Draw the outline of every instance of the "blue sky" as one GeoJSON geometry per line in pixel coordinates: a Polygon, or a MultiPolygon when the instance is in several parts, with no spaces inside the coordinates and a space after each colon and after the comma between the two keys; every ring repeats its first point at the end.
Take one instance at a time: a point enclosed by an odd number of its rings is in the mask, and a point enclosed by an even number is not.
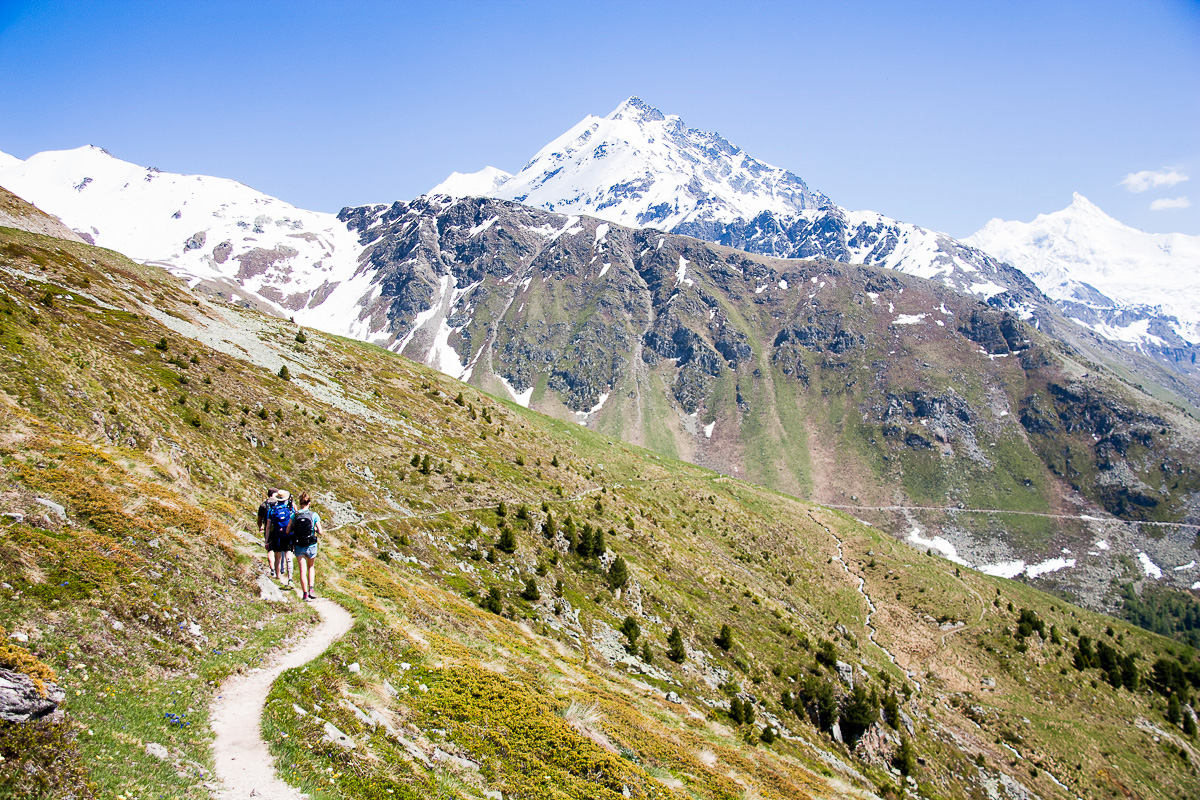
{"type": "Polygon", "coordinates": [[[589,113],[604,114],[634,94],[694,127],[717,131],[758,158],[793,171],[844,207],[872,210],[964,237],[994,216],[1022,220],[1064,207],[1078,190],[1118,219],[1147,230],[1200,233],[1200,1],[954,2],[493,2],[4,2],[0,2],[0,150],[22,158],[42,150],[99,144],[126,160],[171,171],[229,176],[302,207],[322,209],[416,197],[453,170],[472,171],[490,164],[515,172],[540,147],[589,113]],[[1145,171],[1164,176],[1121,184],[1123,177],[1145,171]]]}

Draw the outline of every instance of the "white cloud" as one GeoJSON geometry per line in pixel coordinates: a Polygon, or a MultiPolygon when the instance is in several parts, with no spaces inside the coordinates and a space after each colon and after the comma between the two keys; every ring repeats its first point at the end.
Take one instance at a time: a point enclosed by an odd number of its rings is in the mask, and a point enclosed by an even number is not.
{"type": "Polygon", "coordinates": [[[1135,193],[1140,193],[1153,188],[1169,187],[1188,180],[1189,176],[1173,168],[1165,168],[1157,171],[1145,170],[1129,174],[1119,183],[1129,191],[1135,193]]]}
{"type": "Polygon", "coordinates": [[[1189,208],[1191,205],[1189,198],[1185,196],[1174,198],[1162,198],[1154,200],[1150,205],[1150,209],[1154,211],[1181,209],[1189,208]]]}

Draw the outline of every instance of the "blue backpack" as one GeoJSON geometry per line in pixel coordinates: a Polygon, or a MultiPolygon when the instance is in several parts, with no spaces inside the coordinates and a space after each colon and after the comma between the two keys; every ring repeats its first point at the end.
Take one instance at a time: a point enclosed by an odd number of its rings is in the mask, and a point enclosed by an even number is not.
{"type": "Polygon", "coordinates": [[[286,501],[278,501],[273,503],[268,506],[268,522],[269,530],[278,537],[282,537],[293,515],[293,508],[290,500],[286,501]]]}

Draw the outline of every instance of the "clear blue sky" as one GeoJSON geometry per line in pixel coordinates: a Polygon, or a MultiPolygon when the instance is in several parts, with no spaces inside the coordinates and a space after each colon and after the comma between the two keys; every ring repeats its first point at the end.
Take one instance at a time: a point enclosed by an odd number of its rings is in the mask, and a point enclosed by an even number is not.
{"type": "Polygon", "coordinates": [[[1021,220],[1066,206],[1077,190],[1121,220],[1146,230],[1200,233],[1200,2],[1184,0],[988,2],[604,2],[168,2],[0,2],[0,150],[22,158],[42,150],[98,144],[127,160],[171,171],[231,177],[300,206],[323,210],[417,196],[454,170],[472,171],[490,164],[515,172],[537,149],[589,113],[604,114],[633,94],[696,127],[716,131],[762,160],[791,170],[847,208],[874,210],[963,237],[994,216],[1021,220]],[[1119,184],[1128,173],[1172,167],[1191,179],[1134,194],[1119,184]],[[1191,208],[1150,211],[1152,201],[1188,197],[1191,208]]]}

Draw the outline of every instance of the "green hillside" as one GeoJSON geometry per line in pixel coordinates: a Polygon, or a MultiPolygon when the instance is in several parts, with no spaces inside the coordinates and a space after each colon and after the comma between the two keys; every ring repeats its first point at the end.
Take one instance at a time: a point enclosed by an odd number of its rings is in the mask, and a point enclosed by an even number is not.
{"type": "MultiPolygon", "coordinates": [[[[385,351],[195,296],[167,274],[87,245],[0,228],[0,611],[7,638],[0,665],[56,683],[67,691],[59,718],[0,726],[0,797],[202,798],[212,792],[207,708],[223,676],[254,667],[269,649],[312,624],[312,608],[260,599],[261,553],[251,518],[267,484],[310,491],[331,529],[318,562],[318,590],[356,615],[354,630],[312,665],[286,674],[274,687],[263,724],[281,775],[316,798],[576,798],[1013,797],[1158,797],[1195,795],[1200,783],[1189,699],[1200,687],[1200,663],[1191,649],[1022,585],[982,575],[912,548],[859,520],[514,406],[385,351]],[[318,716],[354,738],[352,751],[324,739],[318,716]],[[166,746],[166,759],[147,753],[147,743],[166,746]]],[[[847,438],[823,448],[854,447],[865,465],[881,450],[833,391],[780,423],[795,438],[818,412],[843,425],[847,438]]],[[[1018,487],[980,480],[977,492],[1016,492],[1018,487]]],[[[1014,475],[1024,475],[1020,456],[995,456],[1014,475]]]]}

